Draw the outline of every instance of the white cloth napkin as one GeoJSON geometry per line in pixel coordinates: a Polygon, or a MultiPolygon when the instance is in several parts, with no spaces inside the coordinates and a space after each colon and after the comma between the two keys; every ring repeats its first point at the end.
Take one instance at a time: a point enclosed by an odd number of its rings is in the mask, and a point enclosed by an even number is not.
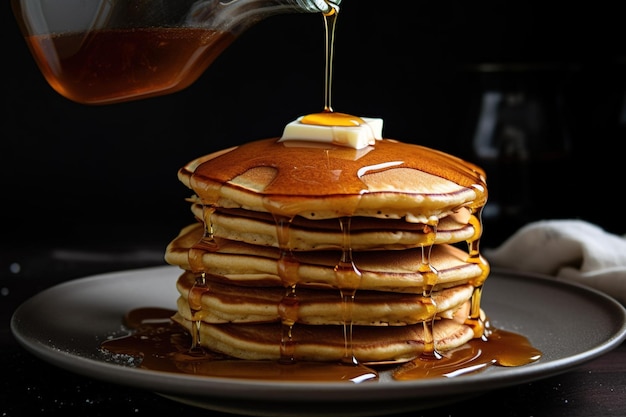
{"type": "Polygon", "coordinates": [[[580,283],[604,292],[626,305],[626,236],[619,236],[608,232],[593,224],[579,220],[544,220],[530,223],[521,228],[496,248],[483,250],[484,255],[492,266],[553,276],[555,279],[580,283]]]}

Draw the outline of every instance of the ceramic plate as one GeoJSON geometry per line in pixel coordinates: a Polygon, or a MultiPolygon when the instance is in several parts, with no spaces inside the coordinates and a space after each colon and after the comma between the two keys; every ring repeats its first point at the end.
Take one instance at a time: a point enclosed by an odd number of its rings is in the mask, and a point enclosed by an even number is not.
{"type": "Polygon", "coordinates": [[[161,307],[175,310],[176,291],[175,282],[180,273],[177,267],[165,266],[103,274],[66,282],[39,293],[21,305],[12,316],[11,328],[19,343],[35,355],[57,366],[95,379],[147,389],[174,400],[202,408],[247,415],[268,416],[298,415],[302,417],[333,414],[345,416],[368,416],[389,414],[429,408],[464,399],[495,389],[540,379],[570,370],[618,346],[626,337],[626,309],[614,299],[594,290],[540,276],[493,270],[485,285],[482,305],[495,327],[525,335],[544,354],[539,361],[525,366],[511,368],[491,367],[484,372],[457,377],[396,382],[383,372],[378,382],[365,384],[261,381],[208,377],[144,370],[107,357],[99,351],[99,345],[107,337],[122,331],[121,320],[126,311],[141,307],[161,307]]]}

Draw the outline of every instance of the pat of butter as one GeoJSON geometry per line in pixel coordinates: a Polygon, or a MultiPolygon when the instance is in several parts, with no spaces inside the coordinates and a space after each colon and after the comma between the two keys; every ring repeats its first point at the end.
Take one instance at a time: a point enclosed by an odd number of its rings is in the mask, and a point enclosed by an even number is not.
{"type": "Polygon", "coordinates": [[[356,149],[361,149],[371,145],[375,145],[375,141],[382,139],[383,120],[379,118],[372,118],[360,117],[365,123],[358,126],[337,126],[315,125],[300,122],[303,117],[299,118],[287,124],[283,132],[280,142],[292,140],[297,141],[308,141],[326,143],[331,143],[356,149]]]}

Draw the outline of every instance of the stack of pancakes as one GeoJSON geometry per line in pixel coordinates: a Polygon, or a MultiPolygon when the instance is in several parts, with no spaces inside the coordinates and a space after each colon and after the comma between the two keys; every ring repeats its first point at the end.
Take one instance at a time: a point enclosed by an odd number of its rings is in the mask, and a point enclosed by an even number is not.
{"type": "Polygon", "coordinates": [[[184,270],[176,284],[180,295],[174,320],[188,329],[201,347],[242,359],[333,361],[350,358],[363,363],[382,363],[406,361],[428,352],[451,350],[482,334],[480,315],[480,290],[490,268],[477,249],[482,230],[480,214],[488,196],[483,172],[479,167],[433,149],[383,138],[362,149],[294,140],[286,142],[270,138],[219,151],[196,159],[179,170],[179,179],[194,192],[189,200],[196,222],[184,228],[167,247],[165,261],[184,270]]]}

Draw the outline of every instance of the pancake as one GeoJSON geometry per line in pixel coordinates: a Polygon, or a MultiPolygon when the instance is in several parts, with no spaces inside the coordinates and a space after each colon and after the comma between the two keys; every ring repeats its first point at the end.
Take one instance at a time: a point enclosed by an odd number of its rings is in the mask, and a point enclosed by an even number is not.
{"type": "MultiPolygon", "coordinates": [[[[468,283],[437,291],[426,297],[420,294],[408,294],[388,292],[360,290],[355,294],[351,317],[351,323],[355,325],[380,326],[398,326],[420,323],[435,316],[441,318],[452,318],[457,310],[470,299],[474,287],[468,283]]],[[[277,322],[281,320],[279,307],[287,295],[284,287],[247,287],[210,281],[202,295],[200,313],[196,312],[204,323],[246,323],[277,322]]],[[[339,290],[300,288],[298,292],[298,323],[317,325],[343,325],[343,299],[339,290]]],[[[181,296],[178,300],[178,311],[186,320],[192,320],[194,316],[189,307],[189,297],[196,280],[195,275],[186,271],[177,281],[177,290],[181,296]]]]}
{"type": "MultiPolygon", "coordinates": [[[[279,271],[279,261],[282,253],[278,248],[252,245],[241,242],[215,238],[216,246],[210,251],[203,252],[201,256],[202,264],[213,280],[228,281],[241,285],[262,286],[284,286],[279,271]]],[[[390,291],[422,294],[427,283],[420,269],[423,263],[423,253],[421,247],[399,251],[353,252],[352,258],[360,273],[359,289],[368,290],[390,291]]],[[[484,272],[480,265],[467,261],[468,254],[452,245],[435,245],[429,252],[429,263],[437,272],[438,278],[434,288],[438,289],[480,280],[484,272]]],[[[298,265],[294,279],[300,287],[323,287],[338,288],[336,266],[342,255],[342,251],[314,251],[310,252],[297,252],[292,255],[298,265]]],[[[165,258],[168,263],[179,266],[186,270],[192,270],[189,260],[189,251],[203,236],[204,226],[198,222],[183,228],[178,237],[171,241],[167,248],[165,258]]]]}
{"type": "MultiPolygon", "coordinates": [[[[253,360],[281,360],[280,344],[281,336],[281,323],[243,324],[208,324],[201,321],[199,335],[200,345],[235,358],[253,360]]],[[[416,357],[425,351],[424,324],[402,326],[354,326],[352,336],[352,349],[354,357],[361,363],[391,363],[404,362],[416,357]]],[[[343,325],[314,326],[301,324],[292,328],[293,340],[297,341],[292,359],[299,361],[340,361],[346,353],[343,325]]],[[[469,307],[459,310],[457,319],[443,319],[436,322],[432,330],[436,350],[443,352],[462,346],[475,336],[471,327],[462,323],[469,307]]],[[[195,323],[182,317],[178,312],[172,319],[191,331],[195,323]]]]}
{"type": "Polygon", "coordinates": [[[322,146],[309,143],[302,145],[279,142],[279,137],[252,142],[197,158],[179,170],[178,178],[199,196],[203,205],[252,210],[290,217],[297,215],[312,219],[335,218],[345,216],[360,216],[384,218],[404,218],[410,222],[430,223],[465,206],[476,208],[485,204],[486,196],[485,174],[481,168],[450,155],[420,146],[388,139],[378,140],[375,145],[359,150],[338,146],[322,146]]]}
{"type": "MultiPolygon", "coordinates": [[[[351,249],[356,250],[388,250],[422,246],[428,243],[428,225],[423,223],[411,223],[401,219],[384,219],[368,217],[352,217],[350,225],[351,249]]],[[[279,247],[275,220],[271,214],[239,209],[220,209],[210,212],[210,221],[213,226],[214,237],[226,238],[252,244],[279,247]]],[[[296,215],[290,225],[288,246],[294,251],[340,249],[343,243],[343,234],[339,222],[335,219],[311,220],[296,215]]],[[[468,221],[470,214],[466,208],[462,208],[442,219],[438,222],[435,244],[454,243],[469,240],[475,233],[475,229],[468,221]]],[[[205,214],[201,205],[196,203],[191,205],[195,218],[202,219],[205,214]]]]}

